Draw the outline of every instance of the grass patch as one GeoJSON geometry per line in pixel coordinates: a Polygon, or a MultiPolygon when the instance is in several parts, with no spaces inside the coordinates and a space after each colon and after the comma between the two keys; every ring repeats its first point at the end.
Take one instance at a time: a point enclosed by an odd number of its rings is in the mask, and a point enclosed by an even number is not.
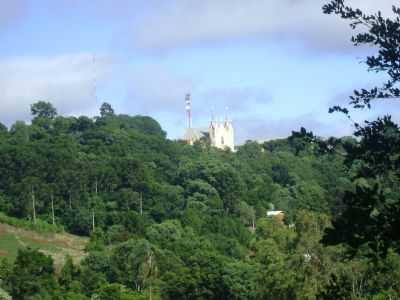
{"type": "Polygon", "coordinates": [[[30,230],[16,226],[5,224],[0,222],[0,258],[6,258],[7,260],[14,261],[17,255],[19,249],[27,247],[38,250],[52,257],[54,261],[56,272],[59,272],[64,264],[66,255],[71,256],[75,263],[79,263],[80,260],[86,256],[85,248],[89,239],[84,237],[77,236],[63,232],[61,233],[48,232],[47,229],[45,232],[41,232],[30,230]]]}
{"type": "Polygon", "coordinates": [[[57,246],[48,241],[44,240],[37,239],[28,237],[21,237],[20,239],[23,243],[25,247],[29,247],[33,249],[38,249],[45,250],[51,252],[56,252],[60,250],[57,246]]]}
{"type": "Polygon", "coordinates": [[[14,226],[20,228],[22,228],[34,231],[41,233],[59,233],[64,232],[64,228],[62,226],[58,225],[53,225],[39,219],[37,219],[36,224],[29,220],[19,219],[8,216],[1,212],[0,213],[0,223],[2,223],[14,226]]]}
{"type": "Polygon", "coordinates": [[[1,233],[0,231],[0,250],[1,256],[6,257],[15,257],[21,245],[13,234],[6,232],[1,233]]]}

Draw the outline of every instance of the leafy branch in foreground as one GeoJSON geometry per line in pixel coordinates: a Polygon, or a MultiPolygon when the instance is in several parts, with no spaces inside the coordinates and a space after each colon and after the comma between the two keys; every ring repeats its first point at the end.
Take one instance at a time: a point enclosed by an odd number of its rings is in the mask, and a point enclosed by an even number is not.
{"type": "MultiPolygon", "coordinates": [[[[356,109],[371,108],[371,101],[378,99],[399,99],[400,95],[399,83],[400,79],[400,14],[400,8],[393,6],[392,9],[394,16],[391,18],[384,17],[380,11],[374,14],[367,14],[358,9],[352,8],[346,5],[344,0],[334,0],[322,7],[325,14],[335,14],[344,19],[348,19],[352,29],[366,29],[366,31],[360,32],[352,37],[352,41],[355,46],[359,46],[364,45],[378,48],[378,52],[375,55],[367,56],[365,62],[369,70],[377,73],[384,72],[390,77],[382,86],[368,89],[355,90],[352,96],[350,96],[350,104],[356,109]]],[[[344,109],[339,106],[335,106],[330,109],[330,112],[339,111],[348,114],[348,110],[344,109]]]]}
{"type": "MultiPolygon", "coordinates": [[[[323,241],[327,244],[335,245],[342,243],[351,247],[354,255],[367,249],[376,257],[385,257],[391,250],[400,251],[400,237],[398,233],[399,222],[396,216],[399,212],[400,161],[399,157],[400,133],[398,125],[388,115],[373,121],[365,121],[364,125],[355,124],[356,130],[354,134],[358,141],[345,149],[347,154],[345,162],[349,167],[349,174],[352,180],[352,189],[346,192],[343,198],[342,207],[332,221],[333,227],[327,231],[323,241]]],[[[400,9],[392,6],[393,18],[385,18],[380,11],[374,14],[366,14],[359,9],[355,9],[345,5],[345,0],[335,0],[323,6],[324,13],[338,15],[344,19],[350,20],[350,25],[353,30],[361,30],[351,39],[355,46],[365,45],[374,47],[378,49],[377,54],[367,57],[365,62],[369,71],[386,74],[390,79],[380,87],[375,87],[369,90],[363,89],[354,91],[349,104],[356,109],[370,108],[373,100],[398,99],[400,95],[399,83],[400,77],[400,9]]],[[[348,108],[333,106],[329,112],[342,112],[351,120],[348,108]]]]}

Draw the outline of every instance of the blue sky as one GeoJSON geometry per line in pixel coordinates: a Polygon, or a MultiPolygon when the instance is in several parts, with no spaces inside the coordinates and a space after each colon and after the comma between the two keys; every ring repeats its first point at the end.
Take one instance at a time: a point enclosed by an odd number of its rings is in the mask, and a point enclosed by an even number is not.
{"type": "MultiPolygon", "coordinates": [[[[251,139],[262,140],[286,136],[303,126],[320,136],[347,135],[352,131],[351,123],[339,114],[328,114],[329,105],[344,103],[354,88],[369,87],[383,78],[367,72],[360,60],[375,49],[355,49],[349,41],[351,34],[349,26],[337,17],[323,15],[321,10],[324,0],[151,0],[147,1],[123,0],[57,0],[0,0],[0,98],[0,122],[10,125],[18,119],[29,120],[29,104],[39,100],[51,101],[64,115],[96,115],[101,102],[110,102],[118,113],[150,115],[158,120],[171,138],[180,138],[183,134],[185,125],[184,96],[187,91],[192,94],[194,126],[207,127],[212,111],[223,119],[226,106],[235,126],[238,143],[251,139]]],[[[389,12],[394,0],[352,0],[347,3],[367,10],[389,12]]],[[[388,110],[396,116],[397,108],[388,104],[372,111],[354,114],[357,120],[382,114],[388,110]]]]}

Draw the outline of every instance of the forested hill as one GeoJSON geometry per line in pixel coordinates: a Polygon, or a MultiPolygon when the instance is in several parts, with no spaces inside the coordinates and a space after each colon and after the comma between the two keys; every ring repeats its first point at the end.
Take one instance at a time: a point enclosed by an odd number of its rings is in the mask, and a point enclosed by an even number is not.
{"type": "MultiPolygon", "coordinates": [[[[183,142],[167,140],[165,133],[157,122],[149,117],[117,115],[108,103],[103,104],[97,118],[57,116],[56,109],[49,103],[39,102],[32,105],[32,125],[18,121],[8,129],[1,125],[0,138],[0,210],[9,216],[63,226],[67,232],[82,235],[91,235],[90,254],[75,275],[67,264],[68,280],[81,282],[75,285],[61,281],[58,288],[37,288],[53,296],[59,289],[89,297],[116,284],[122,284],[129,290],[137,292],[137,298],[148,293],[153,280],[157,295],[162,294],[164,299],[250,299],[268,292],[256,282],[263,279],[263,260],[278,259],[284,264],[279,255],[289,255],[289,249],[303,246],[303,238],[314,245],[321,237],[323,228],[328,224],[328,217],[336,208],[350,183],[341,153],[322,154],[317,144],[310,143],[307,131],[294,132],[291,138],[263,143],[248,142],[235,153],[213,149],[203,140],[191,147],[183,142]],[[303,231],[298,237],[295,230],[266,217],[266,212],[273,209],[285,211],[287,225],[300,218],[306,227],[308,222],[316,222],[318,230],[309,236],[303,231]],[[149,256],[154,258],[154,266],[145,265],[149,256]]],[[[35,253],[21,253],[27,257],[35,263],[35,253]]],[[[14,296],[25,293],[8,286],[14,296]]],[[[275,274],[286,273],[287,265],[275,274]]]]}
{"type": "Polygon", "coordinates": [[[159,223],[169,219],[177,219],[199,232],[219,233],[219,226],[224,223],[223,217],[236,224],[237,230],[242,230],[252,223],[253,214],[262,218],[269,209],[283,210],[290,216],[299,208],[328,214],[335,207],[348,183],[341,155],[320,156],[299,137],[259,144],[250,141],[239,148],[236,154],[211,148],[205,140],[192,147],[183,143],[166,139],[166,135],[157,122],[149,117],[121,115],[116,115],[107,103],[100,108],[100,116],[94,118],[57,116],[55,108],[49,103],[39,102],[32,106],[33,119],[31,126],[18,121],[8,130],[2,125],[0,139],[0,210],[6,214],[20,218],[37,218],[52,223],[53,207],[56,224],[61,224],[71,233],[89,235],[93,228],[93,212],[95,228],[105,229],[114,225],[123,226],[132,233],[143,234],[145,224],[159,223]]]}
{"type": "MultiPolygon", "coordinates": [[[[78,266],[68,257],[60,273],[55,276],[53,259],[38,251],[26,249],[19,252],[13,263],[6,259],[0,262],[0,287],[16,299],[299,299],[356,299],[360,295],[397,295],[400,270],[400,257],[393,249],[397,248],[385,234],[391,234],[396,227],[395,218],[386,218],[396,212],[390,204],[399,185],[393,180],[384,181],[384,189],[375,189],[372,171],[380,161],[369,158],[375,153],[381,155],[387,144],[383,142],[369,152],[364,151],[374,137],[382,140],[386,137],[379,128],[374,131],[358,132],[359,140],[350,138],[322,140],[302,128],[287,138],[263,143],[247,142],[234,153],[211,148],[205,139],[191,146],[179,141],[169,141],[160,126],[152,117],[117,115],[109,104],[103,104],[97,118],[57,116],[56,110],[50,103],[38,102],[31,106],[32,123],[15,122],[10,129],[0,125],[0,212],[39,225],[45,222],[56,230],[62,228],[71,233],[90,237],[86,256],[78,266]],[[284,210],[284,222],[266,215],[268,210],[284,210]],[[376,249],[371,241],[384,245],[382,255],[373,256],[368,249],[376,249]],[[365,208],[357,202],[363,198],[370,204],[365,208]],[[363,224],[369,227],[364,235],[363,224]],[[331,219],[336,230],[331,229],[331,219]]],[[[383,129],[390,127],[388,139],[400,138],[399,129],[386,119],[383,129]]]]}

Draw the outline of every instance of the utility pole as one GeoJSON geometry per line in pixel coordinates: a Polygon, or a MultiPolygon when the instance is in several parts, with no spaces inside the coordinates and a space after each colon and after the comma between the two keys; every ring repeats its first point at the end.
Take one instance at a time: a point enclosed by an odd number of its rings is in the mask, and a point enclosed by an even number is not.
{"type": "Polygon", "coordinates": [[[96,230],[95,229],[95,205],[97,200],[98,192],[98,181],[96,176],[95,183],[95,197],[92,209],[92,231],[96,230]]]}
{"type": "Polygon", "coordinates": [[[69,208],[71,211],[72,207],[72,199],[71,196],[72,198],[71,194],[71,190],[69,190],[69,208]]]}
{"type": "Polygon", "coordinates": [[[140,206],[140,215],[143,215],[143,199],[142,192],[140,192],[140,197],[139,198],[140,204],[139,202],[140,206]]]}
{"type": "Polygon", "coordinates": [[[54,199],[53,192],[51,192],[51,201],[52,217],[52,224],[55,225],[55,220],[54,205],[54,199]]]}
{"type": "Polygon", "coordinates": [[[34,191],[33,184],[31,184],[31,197],[32,201],[33,217],[33,221],[35,225],[36,223],[36,216],[35,201],[35,196],[34,191]]]}
{"type": "Polygon", "coordinates": [[[96,230],[95,229],[95,212],[93,207],[92,209],[92,231],[96,230]]]}

